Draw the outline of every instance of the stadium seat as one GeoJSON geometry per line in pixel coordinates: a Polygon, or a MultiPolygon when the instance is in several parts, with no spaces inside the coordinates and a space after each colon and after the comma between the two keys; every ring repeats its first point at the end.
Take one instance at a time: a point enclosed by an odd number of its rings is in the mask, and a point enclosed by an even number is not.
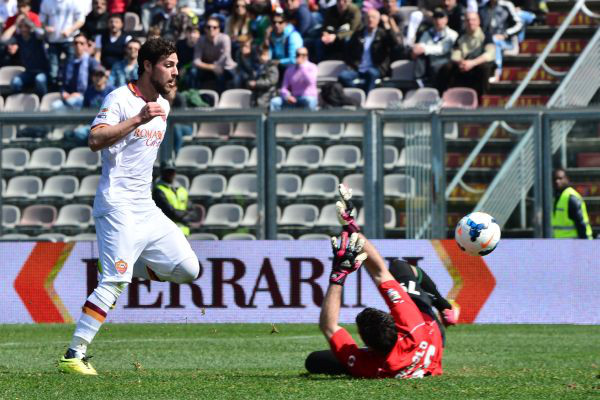
{"type": "Polygon", "coordinates": [[[2,185],[1,192],[2,196],[4,196],[6,192],[6,190],[7,184],[5,179],[3,178],[2,177],[1,184],[2,185]]]}
{"type": "Polygon", "coordinates": [[[437,89],[433,88],[421,88],[409,92],[404,100],[402,104],[403,108],[411,108],[428,109],[433,106],[438,106],[440,103],[440,97],[437,89]]]}
{"type": "Polygon", "coordinates": [[[301,189],[302,185],[302,181],[300,177],[296,174],[284,173],[277,173],[277,195],[287,198],[292,199],[297,197],[301,189]]]}
{"type": "Polygon", "coordinates": [[[14,228],[19,222],[21,218],[21,213],[19,208],[13,205],[2,205],[2,226],[5,228],[14,228]]]}
{"type": "Polygon", "coordinates": [[[245,89],[230,89],[225,91],[221,94],[218,106],[218,108],[235,109],[247,109],[251,107],[251,101],[252,91],[245,89]]]}
{"type": "MultiPolygon", "coordinates": [[[[259,221],[257,204],[255,203],[249,205],[246,209],[244,216],[239,226],[248,227],[255,227],[259,221]]],[[[279,206],[277,206],[276,211],[276,217],[278,221],[281,217],[281,210],[279,206]]]]}
{"type": "Polygon", "coordinates": [[[410,81],[414,81],[415,77],[414,76],[414,71],[415,65],[413,61],[407,60],[396,60],[390,65],[391,73],[391,79],[393,80],[410,81]]]}
{"type": "MultiPolygon", "coordinates": [[[[384,228],[391,229],[396,227],[396,213],[395,208],[388,204],[384,204],[384,228]]],[[[365,209],[363,208],[358,212],[358,216],[356,221],[359,226],[364,226],[365,222],[365,209]]]]}
{"type": "Polygon", "coordinates": [[[403,138],[406,136],[405,131],[407,123],[403,122],[386,122],[383,126],[383,136],[393,138],[403,138]]]}
{"type": "Polygon", "coordinates": [[[37,240],[43,240],[53,242],[66,242],[70,241],[70,237],[64,234],[60,233],[44,233],[39,235],[38,235],[34,238],[37,240]]]}
{"type": "Polygon", "coordinates": [[[396,146],[390,145],[384,145],[384,168],[388,170],[392,169],[396,166],[398,159],[398,150],[396,146]]]}
{"type": "Polygon", "coordinates": [[[340,73],[346,68],[346,64],[340,60],[326,60],[318,63],[317,68],[317,83],[336,82],[340,73]]]}
{"type": "Polygon", "coordinates": [[[49,112],[53,110],[52,108],[52,104],[57,100],[61,100],[62,97],[60,92],[50,92],[45,94],[42,98],[40,102],[39,110],[42,112],[49,112]]]}
{"type": "Polygon", "coordinates": [[[28,163],[30,158],[30,154],[26,149],[20,148],[6,148],[2,150],[2,170],[5,171],[19,172],[23,171],[28,163]]]}
{"type": "Polygon", "coordinates": [[[344,88],[344,94],[349,97],[357,101],[360,107],[363,107],[365,103],[366,99],[366,95],[364,91],[360,88],[352,88],[348,87],[350,88],[344,88]]]}
{"type": "Polygon", "coordinates": [[[199,139],[226,139],[230,135],[232,128],[232,123],[208,122],[204,122],[199,124],[199,129],[194,133],[194,138],[199,139]]]}
{"type": "Polygon", "coordinates": [[[383,88],[376,88],[372,90],[368,93],[367,98],[365,104],[365,108],[370,109],[383,109],[385,108],[399,106],[403,98],[402,93],[399,89],[382,87],[383,88]]]}
{"type": "Polygon", "coordinates": [[[218,227],[237,228],[242,220],[243,214],[243,208],[237,204],[221,203],[223,204],[213,204],[208,210],[204,225],[206,227],[218,227]]]}
{"type": "Polygon", "coordinates": [[[317,240],[322,241],[320,240],[325,240],[330,241],[330,236],[326,234],[316,233],[308,233],[302,235],[298,237],[298,240],[310,240],[312,241],[317,240]]]}
{"type": "Polygon", "coordinates": [[[320,146],[312,145],[296,145],[289,149],[284,167],[304,168],[309,169],[314,169],[318,168],[322,161],[323,157],[323,151],[320,146]]]}
{"type": "Polygon", "coordinates": [[[319,210],[315,205],[309,204],[290,204],[283,211],[282,217],[279,223],[281,225],[288,226],[292,226],[313,227],[318,218],[319,210]]]}
{"type": "MultiPolygon", "coordinates": [[[[279,167],[285,162],[286,156],[286,152],[284,147],[278,145],[276,148],[277,153],[277,157],[276,166],[279,167]]],[[[246,167],[253,168],[257,166],[257,149],[255,146],[250,152],[250,153],[246,167]]]]}
{"type": "Polygon", "coordinates": [[[189,191],[189,187],[190,183],[189,178],[185,175],[180,174],[176,174],[175,178],[175,182],[176,182],[181,186],[185,188],[185,189],[189,191]]]}
{"type": "Polygon", "coordinates": [[[277,139],[285,139],[300,140],[304,137],[306,129],[306,125],[298,123],[297,124],[291,123],[282,123],[276,124],[275,131],[275,135],[277,139]]]}
{"type": "Polygon", "coordinates": [[[56,220],[57,216],[57,211],[56,207],[49,205],[30,205],[24,209],[22,215],[21,220],[18,226],[27,227],[36,227],[49,228],[53,225],[56,220]]]}
{"type": "Polygon", "coordinates": [[[235,232],[234,233],[230,233],[223,236],[221,240],[256,240],[256,238],[253,234],[249,233],[245,233],[235,232]]]}
{"type": "MultiPolygon", "coordinates": [[[[39,99],[36,94],[30,94],[21,93],[17,94],[13,94],[7,97],[2,111],[9,112],[32,112],[37,111],[39,104],[39,99]]],[[[2,139],[3,143],[9,143],[17,139],[17,126],[6,124],[2,126],[2,139]]]]}
{"type": "Polygon", "coordinates": [[[134,12],[125,12],[123,18],[124,23],[123,24],[123,31],[128,33],[139,32],[144,30],[143,26],[141,23],[140,18],[138,14],[134,12]]]}
{"type": "Polygon", "coordinates": [[[217,107],[217,106],[219,102],[219,94],[215,90],[207,89],[199,89],[198,91],[200,95],[204,98],[212,98],[209,102],[211,108],[217,107]]]}
{"type": "Polygon", "coordinates": [[[235,126],[231,135],[232,138],[246,138],[250,139],[252,138],[256,138],[256,122],[252,121],[244,121],[242,122],[238,122],[235,126]]]}
{"type": "Polygon", "coordinates": [[[188,236],[188,240],[210,240],[215,241],[219,240],[218,236],[212,233],[209,233],[204,232],[200,233],[193,233],[188,236]]]}
{"type": "Polygon", "coordinates": [[[227,184],[227,180],[223,175],[217,174],[202,174],[194,177],[189,190],[189,196],[197,198],[199,197],[204,198],[221,198],[225,191],[227,184]]]}
{"type": "Polygon", "coordinates": [[[4,97],[0,96],[0,111],[2,111],[4,107],[4,97]]]}
{"type": "Polygon", "coordinates": [[[95,224],[92,215],[92,207],[84,204],[69,204],[64,206],[59,210],[58,217],[54,224],[54,228],[69,227],[75,227],[81,229],[86,229],[95,224]]]}
{"type": "Polygon", "coordinates": [[[16,94],[13,94],[7,97],[5,102],[3,111],[8,112],[32,112],[37,111],[40,103],[38,96],[36,94],[26,93],[20,93],[16,94]]]}
{"type": "Polygon", "coordinates": [[[244,169],[249,158],[249,151],[245,146],[237,145],[223,145],[216,148],[210,167],[213,168],[221,168],[244,169]]]}
{"type": "Polygon", "coordinates": [[[330,140],[339,139],[343,131],[343,124],[339,123],[311,123],[305,135],[305,138],[313,138],[332,139],[330,140]]]}
{"type": "Polygon", "coordinates": [[[31,240],[31,238],[29,235],[21,233],[11,233],[9,234],[5,234],[0,237],[0,239],[5,240],[31,240]]]}
{"type": "Polygon", "coordinates": [[[187,221],[187,225],[191,228],[193,229],[200,228],[204,222],[206,215],[206,210],[204,206],[200,204],[191,204],[191,209],[195,211],[197,216],[195,220],[191,221],[187,221]]]}
{"type": "Polygon", "coordinates": [[[63,170],[86,171],[96,171],[101,165],[101,159],[100,152],[95,152],[91,151],[89,147],[78,147],[72,149],[69,153],[63,166],[63,170]]]}
{"type": "Polygon", "coordinates": [[[225,192],[225,196],[240,198],[246,198],[255,199],[257,196],[257,175],[250,173],[243,173],[241,174],[233,175],[229,180],[226,191],[225,192]]]}
{"type": "Polygon", "coordinates": [[[54,147],[37,148],[32,152],[30,160],[25,169],[30,170],[59,171],[65,162],[66,157],[65,152],[62,148],[54,147]]]}
{"type": "Polygon", "coordinates": [[[347,123],[342,134],[342,138],[362,138],[364,131],[364,125],[365,124],[361,123],[352,122],[352,123],[347,123]]]}
{"type": "Polygon", "coordinates": [[[10,88],[11,82],[13,78],[22,73],[25,72],[25,68],[22,66],[4,66],[0,68],[0,89],[5,90],[10,88]]]}
{"type": "Polygon", "coordinates": [[[37,198],[46,200],[50,198],[65,200],[69,200],[73,199],[79,188],[79,182],[76,177],[69,175],[56,175],[48,178],[45,183],[42,191],[37,198]]]}
{"type": "Polygon", "coordinates": [[[415,179],[407,175],[403,174],[390,174],[384,176],[384,195],[387,197],[398,197],[403,198],[414,197],[415,193],[415,179]]]}
{"type": "Polygon", "coordinates": [[[13,199],[24,200],[35,200],[41,191],[43,186],[40,178],[36,176],[17,176],[9,180],[6,192],[4,197],[9,200],[13,199]]]}
{"type": "Polygon", "coordinates": [[[324,173],[315,173],[317,174],[308,175],[304,180],[302,188],[299,195],[303,197],[315,197],[332,199],[337,195],[338,191],[339,180],[338,177],[332,174],[324,173]]]}
{"type": "Polygon", "coordinates": [[[431,166],[431,147],[422,145],[410,145],[403,148],[400,153],[398,160],[398,166],[403,167],[413,167],[417,166],[421,167],[430,168],[431,166]]]}
{"type": "Polygon", "coordinates": [[[80,183],[78,192],[75,197],[79,199],[84,198],[94,197],[95,196],[98,185],[100,179],[100,175],[89,175],[82,178],[80,183]]]}
{"type": "Polygon", "coordinates": [[[362,198],[364,195],[364,178],[363,174],[351,174],[344,177],[342,181],[348,187],[352,188],[353,198],[362,198]]]}
{"type": "Polygon", "coordinates": [[[71,239],[73,241],[96,241],[97,239],[97,237],[95,233],[79,233],[79,234],[72,236],[71,239]]]}
{"type": "Polygon", "coordinates": [[[463,87],[455,87],[446,90],[442,97],[442,108],[453,108],[476,109],[478,106],[478,98],[477,93],[474,89],[463,87]]]}
{"type": "Polygon", "coordinates": [[[321,167],[330,168],[355,169],[361,165],[361,152],[359,147],[352,145],[332,145],[325,152],[323,159],[321,163],[321,167]]]}
{"type": "Polygon", "coordinates": [[[211,161],[212,157],[212,152],[209,147],[201,145],[191,145],[182,147],[177,155],[175,162],[175,166],[179,168],[189,168],[203,170],[207,168],[211,161]]]}
{"type": "Polygon", "coordinates": [[[285,233],[277,233],[277,240],[295,240],[294,238],[291,234],[285,233]]]}
{"type": "Polygon", "coordinates": [[[321,209],[318,220],[315,224],[316,227],[339,227],[340,225],[337,217],[336,204],[327,204],[321,209]]]}

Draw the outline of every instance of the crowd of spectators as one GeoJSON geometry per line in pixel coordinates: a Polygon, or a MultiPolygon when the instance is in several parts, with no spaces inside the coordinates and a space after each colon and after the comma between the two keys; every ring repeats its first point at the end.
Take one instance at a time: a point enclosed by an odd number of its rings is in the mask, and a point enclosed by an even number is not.
{"type": "Polygon", "coordinates": [[[488,82],[500,79],[503,52],[514,48],[523,37],[525,26],[534,22],[545,3],[499,0],[410,0],[208,0],[0,0],[0,22],[2,26],[0,53],[0,65],[22,65],[26,71],[13,78],[11,85],[13,92],[32,91],[41,96],[48,92],[61,92],[61,99],[53,104],[56,109],[97,107],[97,98],[112,89],[137,78],[137,54],[144,40],[158,35],[176,42],[180,73],[179,92],[205,88],[221,91],[232,88],[252,89],[254,105],[277,110],[286,107],[316,108],[317,103],[317,63],[326,60],[342,60],[347,66],[339,75],[339,82],[345,87],[360,87],[367,92],[381,84],[394,85],[394,81],[385,81],[395,60],[405,59],[414,61],[416,85],[435,87],[441,92],[452,85],[472,87],[481,95],[487,90],[488,82]]]}

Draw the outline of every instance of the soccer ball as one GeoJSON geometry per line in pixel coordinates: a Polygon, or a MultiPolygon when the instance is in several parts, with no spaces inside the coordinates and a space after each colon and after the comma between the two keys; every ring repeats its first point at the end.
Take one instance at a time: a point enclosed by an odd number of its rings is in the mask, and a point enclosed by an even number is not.
{"type": "Polygon", "coordinates": [[[494,218],[488,214],[481,212],[474,212],[463,217],[458,223],[455,230],[455,239],[459,247],[465,252],[471,255],[475,256],[479,255],[484,256],[490,253],[496,248],[501,236],[501,231],[499,226],[494,218]]]}

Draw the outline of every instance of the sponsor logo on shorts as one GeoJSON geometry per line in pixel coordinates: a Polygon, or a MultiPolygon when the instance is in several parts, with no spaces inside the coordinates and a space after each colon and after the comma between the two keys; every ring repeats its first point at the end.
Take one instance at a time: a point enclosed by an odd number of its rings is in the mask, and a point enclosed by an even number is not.
{"type": "Polygon", "coordinates": [[[393,289],[388,289],[386,292],[386,294],[392,303],[397,303],[401,301],[401,296],[399,292],[393,289]]]}
{"type": "Polygon", "coordinates": [[[121,274],[124,274],[127,270],[128,266],[126,262],[122,260],[118,260],[117,262],[116,260],[115,266],[116,270],[121,274]]]}

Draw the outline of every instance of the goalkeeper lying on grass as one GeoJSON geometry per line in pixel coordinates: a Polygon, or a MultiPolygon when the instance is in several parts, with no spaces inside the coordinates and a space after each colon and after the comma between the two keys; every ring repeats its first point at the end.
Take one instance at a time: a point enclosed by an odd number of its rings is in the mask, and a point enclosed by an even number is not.
{"type": "Polygon", "coordinates": [[[420,378],[424,376],[442,374],[443,338],[443,327],[433,310],[434,305],[440,311],[445,325],[456,324],[459,310],[454,308],[439,293],[431,278],[421,269],[399,260],[394,261],[390,271],[376,248],[361,234],[354,220],[355,210],[351,201],[351,190],[340,184],[341,199],[336,204],[339,218],[344,226],[340,239],[332,238],[334,257],[329,287],[322,306],[319,325],[330,345],[331,350],[313,352],[306,359],[306,368],[310,373],[349,374],[356,377],[375,378],[420,378]],[[338,324],[344,282],[347,276],[358,269],[363,263],[389,308],[390,313],[367,307],[357,315],[356,322],[360,336],[367,347],[359,348],[349,333],[338,324]]]}

